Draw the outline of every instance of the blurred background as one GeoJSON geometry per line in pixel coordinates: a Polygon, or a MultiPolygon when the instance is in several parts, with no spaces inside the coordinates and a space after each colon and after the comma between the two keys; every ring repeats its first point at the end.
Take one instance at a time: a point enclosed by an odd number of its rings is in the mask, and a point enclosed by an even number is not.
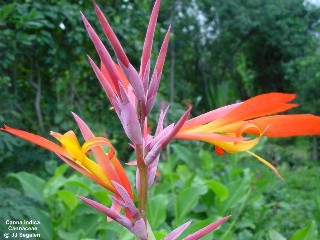
{"type": "MultiPolygon", "coordinates": [[[[289,112],[320,114],[320,2],[296,0],[226,0],[162,0],[152,55],[155,60],[167,28],[171,24],[172,32],[157,102],[149,121],[154,126],[162,104],[170,104],[168,123],[176,121],[184,111],[188,103],[194,104],[192,115],[197,115],[218,107],[247,99],[255,95],[272,91],[296,93],[300,107],[289,112]]],[[[283,240],[318,239],[320,227],[320,183],[319,139],[315,137],[302,137],[291,139],[263,139],[254,151],[277,166],[286,178],[282,181],[268,169],[250,156],[245,154],[217,156],[211,145],[197,142],[174,142],[163,152],[158,181],[149,196],[150,223],[159,239],[175,227],[191,219],[193,224],[186,233],[196,230],[222,216],[232,213],[232,218],[219,230],[209,235],[207,239],[266,239],[283,240]]],[[[97,135],[108,136],[117,149],[119,158],[125,163],[131,158],[132,152],[119,122],[86,59],[86,52],[98,62],[98,58],[80,19],[79,11],[83,12],[103,39],[111,53],[110,47],[103,36],[90,1],[70,1],[64,0],[34,1],[2,0],[0,4],[0,123],[32,132],[50,138],[49,131],[53,130],[62,133],[72,129],[81,137],[70,112],[74,112],[84,119],[97,135]]],[[[75,195],[80,194],[110,204],[107,192],[62,164],[56,156],[0,131],[0,193],[1,231],[6,229],[5,220],[41,220],[38,230],[42,239],[132,239],[132,235],[113,223],[106,223],[105,217],[80,202],[75,195]]],[[[153,3],[151,0],[97,0],[120,40],[133,65],[138,69],[145,33],[153,3]]],[[[134,169],[127,166],[130,177],[134,183],[134,169]]]]}

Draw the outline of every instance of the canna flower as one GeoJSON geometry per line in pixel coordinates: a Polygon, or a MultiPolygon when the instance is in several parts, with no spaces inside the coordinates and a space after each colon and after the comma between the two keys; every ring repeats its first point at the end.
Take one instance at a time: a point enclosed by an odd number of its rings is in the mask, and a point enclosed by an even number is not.
{"type": "Polygon", "coordinates": [[[114,148],[108,139],[101,137],[95,137],[89,128],[80,117],[75,114],[73,114],[85,140],[85,141],[81,146],[73,130],[62,134],[51,131],[50,135],[60,142],[60,145],[45,138],[25,131],[9,127],[5,125],[4,128],[0,128],[1,131],[4,131],[28,141],[48,150],[54,153],[67,164],[76,170],[110,191],[114,193],[116,198],[119,197],[119,193],[112,182],[115,182],[123,186],[131,198],[133,197],[130,183],[122,166],[116,156],[114,148]],[[92,160],[87,156],[89,151],[91,150],[97,162],[92,160]],[[106,153],[102,148],[102,146],[107,146],[110,150],[106,153]]]}
{"type": "Polygon", "coordinates": [[[247,152],[255,157],[281,176],[277,169],[264,159],[250,151],[253,147],[257,145],[262,136],[281,138],[286,137],[320,134],[320,117],[309,114],[277,115],[273,115],[290,109],[299,105],[290,102],[297,96],[295,94],[275,93],[268,93],[254,97],[243,102],[232,104],[206,113],[187,121],[176,136],[177,139],[192,140],[198,140],[210,143],[215,146],[216,153],[224,156],[224,152],[232,153],[247,152]],[[247,138],[245,135],[253,136],[247,138]]]}

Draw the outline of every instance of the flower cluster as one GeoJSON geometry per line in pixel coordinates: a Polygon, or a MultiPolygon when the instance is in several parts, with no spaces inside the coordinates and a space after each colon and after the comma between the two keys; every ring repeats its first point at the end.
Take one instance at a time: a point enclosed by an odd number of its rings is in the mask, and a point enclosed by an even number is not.
{"type": "MultiPolygon", "coordinates": [[[[81,146],[73,131],[69,131],[64,134],[51,131],[51,136],[57,140],[60,144],[55,143],[40,136],[6,126],[0,129],[51,151],[73,168],[113,193],[111,207],[107,207],[93,200],[79,196],[82,201],[106,215],[109,220],[114,220],[129,230],[139,239],[155,239],[151,228],[149,224],[146,209],[148,191],[155,179],[161,152],[172,139],[195,140],[204,141],[214,145],[216,152],[221,155],[228,153],[248,152],[281,176],[278,170],[263,158],[250,151],[259,141],[262,136],[273,137],[285,137],[316,134],[320,134],[320,117],[307,114],[285,115],[275,115],[298,105],[289,102],[295,98],[295,94],[273,93],[259,95],[243,102],[237,103],[214,110],[188,120],[191,110],[190,106],[177,122],[164,127],[164,121],[168,108],[161,110],[156,128],[153,134],[149,131],[148,116],[154,105],[161,77],[169,41],[170,27],[165,35],[160,51],[151,74],[151,55],[152,45],[157,18],[160,6],[160,0],[156,0],[151,15],[145,39],[139,72],[132,66],[111,26],[96,3],[94,3],[95,11],[102,28],[116,56],[117,62],[113,61],[108,51],[86,18],[81,14],[85,27],[98,53],[100,67],[88,56],[92,68],[112,105],[135,152],[136,159],[130,165],[136,165],[136,190],[138,198],[136,206],[131,184],[121,163],[115,155],[115,150],[109,140],[103,137],[96,137],[87,125],[80,117],[72,113],[85,141],[81,146]],[[87,156],[88,151],[92,153],[92,157],[87,156]],[[107,152],[103,146],[108,146],[107,152]],[[124,209],[124,215],[119,212],[124,209]]],[[[217,228],[231,216],[227,216],[186,237],[185,240],[198,239],[217,228]]],[[[187,222],[171,232],[165,239],[169,240],[175,239],[188,227],[191,222],[187,222]]]]}

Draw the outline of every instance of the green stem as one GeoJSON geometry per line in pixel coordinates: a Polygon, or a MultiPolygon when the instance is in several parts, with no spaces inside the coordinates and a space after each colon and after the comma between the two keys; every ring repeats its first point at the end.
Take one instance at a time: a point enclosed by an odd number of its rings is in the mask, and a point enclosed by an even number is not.
{"type": "MultiPolygon", "coordinates": [[[[143,144],[136,144],[135,146],[136,154],[137,166],[139,170],[140,180],[140,185],[138,190],[138,200],[139,210],[142,216],[146,223],[147,216],[146,209],[147,204],[148,184],[148,170],[144,160],[143,144]]],[[[139,102],[137,106],[137,110],[142,136],[144,131],[145,117],[143,113],[143,103],[139,102]]]]}
{"type": "Polygon", "coordinates": [[[142,144],[137,144],[135,145],[136,155],[137,165],[139,170],[140,180],[140,185],[138,191],[138,200],[140,213],[141,213],[145,221],[146,219],[146,212],[147,198],[148,184],[147,167],[144,161],[143,151],[143,147],[142,144]]]}

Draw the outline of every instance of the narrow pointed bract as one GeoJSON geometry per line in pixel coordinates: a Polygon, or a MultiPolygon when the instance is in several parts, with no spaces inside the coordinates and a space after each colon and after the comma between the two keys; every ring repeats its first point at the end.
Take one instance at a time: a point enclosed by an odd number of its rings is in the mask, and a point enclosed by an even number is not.
{"type": "Polygon", "coordinates": [[[132,65],[130,63],[127,67],[125,66],[120,62],[119,63],[119,64],[122,70],[126,76],[132,87],[138,100],[144,102],[146,98],[144,89],[143,85],[142,80],[132,65]]]}
{"type": "Polygon", "coordinates": [[[200,239],[211,232],[218,228],[220,226],[232,216],[230,215],[225,217],[224,217],[209,225],[196,232],[192,234],[187,236],[184,240],[196,240],[200,239]]]}
{"type": "Polygon", "coordinates": [[[150,60],[152,46],[154,35],[155,28],[159,11],[160,5],[161,0],[156,0],[150,18],[144,43],[142,55],[141,59],[140,72],[140,76],[143,77],[145,73],[147,67],[150,60]]]}
{"type": "Polygon", "coordinates": [[[189,221],[185,223],[174,230],[167,235],[164,240],[174,240],[181,235],[184,230],[191,224],[191,221],[189,221]]]}
{"type": "Polygon", "coordinates": [[[142,135],[138,119],[137,118],[135,110],[132,104],[128,103],[127,104],[123,104],[122,107],[120,118],[123,127],[126,134],[133,144],[141,144],[142,142],[142,135]]]}
{"type": "Polygon", "coordinates": [[[118,82],[120,78],[115,67],[113,63],[113,61],[110,55],[100,39],[90,24],[83,14],[81,12],[81,16],[88,33],[95,47],[100,58],[104,65],[107,69],[109,73],[117,93],[119,93],[119,89],[118,82]]]}
{"type": "Polygon", "coordinates": [[[171,26],[170,26],[166,34],[158,56],[153,74],[151,80],[150,85],[148,90],[147,101],[146,105],[148,106],[147,111],[148,114],[151,110],[155,101],[161,77],[163,67],[168,47],[170,34],[171,26]]]}
{"type": "Polygon", "coordinates": [[[132,224],[130,220],[126,217],[113,210],[110,208],[106,207],[103,205],[92,200],[82,196],[78,196],[82,201],[94,208],[103,213],[107,216],[116,221],[128,229],[130,229],[132,224]]]}
{"type": "Polygon", "coordinates": [[[190,114],[192,107],[189,107],[188,109],[182,116],[179,120],[174,126],[173,128],[163,141],[162,144],[163,148],[164,147],[176,136],[183,126],[183,125],[187,120],[190,114]]]}
{"type": "Polygon", "coordinates": [[[94,1],[94,7],[98,18],[102,28],[112,47],[119,61],[126,67],[128,67],[129,63],[129,61],[119,41],[111,27],[104,15],[97,4],[94,1]]]}
{"type": "MultiPolygon", "coordinates": [[[[110,82],[105,78],[105,74],[103,74],[97,66],[89,56],[88,55],[88,59],[99,81],[107,95],[112,105],[115,109],[118,115],[120,115],[120,101],[116,93],[113,89],[112,85],[110,85],[110,82]]],[[[114,88],[116,87],[113,84],[114,88]]]]}

